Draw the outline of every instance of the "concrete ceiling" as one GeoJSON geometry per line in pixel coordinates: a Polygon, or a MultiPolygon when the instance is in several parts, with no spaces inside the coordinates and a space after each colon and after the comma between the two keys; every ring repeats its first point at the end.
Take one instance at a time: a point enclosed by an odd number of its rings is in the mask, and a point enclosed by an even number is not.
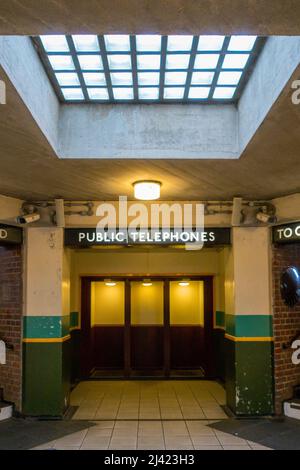
{"type": "MultiPolygon", "coordinates": [[[[0,79],[4,78],[7,84],[7,105],[0,107],[0,194],[28,199],[50,199],[58,195],[71,200],[92,199],[96,200],[115,199],[120,193],[132,198],[132,181],[149,178],[162,181],[162,200],[227,200],[238,195],[251,199],[268,199],[300,191],[300,106],[292,105],[290,82],[286,87],[239,160],[59,160],[56,156],[26,107],[6,76],[0,70],[0,79]]],[[[201,0],[168,0],[132,0],[128,1],[110,0],[67,0],[42,2],[38,0],[0,0],[0,34],[23,34],[62,33],[115,32],[204,33],[243,33],[300,35],[300,0],[256,0],[201,0]]],[[[300,77],[300,67],[291,79],[300,77]]]]}
{"type": "Polygon", "coordinates": [[[46,0],[0,0],[0,34],[6,35],[13,34],[27,35],[57,33],[111,33],[124,32],[129,33],[155,32],[163,34],[181,33],[208,34],[243,34],[248,33],[262,35],[298,35],[300,30],[299,20],[300,14],[300,0],[168,0],[46,0]]]}
{"type": "MultiPolygon", "coordinates": [[[[29,199],[46,199],[58,196],[73,200],[92,199],[96,200],[115,199],[121,194],[132,198],[132,181],[148,178],[163,181],[162,200],[227,200],[237,195],[252,199],[268,199],[300,191],[300,106],[293,105],[291,101],[291,87],[289,83],[239,160],[115,160],[59,160],[54,153],[27,109],[13,87],[8,85],[7,105],[0,107],[0,194],[29,199]]],[[[291,80],[300,76],[300,67],[295,73],[291,80]]]]}

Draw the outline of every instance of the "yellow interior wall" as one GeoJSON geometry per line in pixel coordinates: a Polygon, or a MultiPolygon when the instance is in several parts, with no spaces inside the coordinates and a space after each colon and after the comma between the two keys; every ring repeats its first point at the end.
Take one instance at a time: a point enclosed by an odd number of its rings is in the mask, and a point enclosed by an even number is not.
{"type": "Polygon", "coordinates": [[[224,275],[229,249],[226,248],[221,250],[207,249],[196,251],[188,251],[182,250],[174,251],[165,250],[164,252],[153,249],[153,251],[130,252],[130,250],[109,250],[106,252],[94,249],[86,250],[72,250],[71,283],[71,311],[80,311],[81,298],[80,283],[80,276],[93,275],[104,275],[107,277],[114,275],[125,276],[134,274],[149,277],[153,274],[166,275],[179,275],[188,277],[189,274],[214,275],[214,309],[225,311],[224,288],[224,275]]]}
{"type": "Polygon", "coordinates": [[[91,287],[91,325],[124,325],[124,301],[125,295],[123,282],[117,282],[115,286],[112,287],[106,286],[104,282],[92,282],[91,287]]]}
{"type": "Polygon", "coordinates": [[[199,325],[204,326],[204,285],[203,281],[190,281],[189,286],[180,286],[177,280],[170,283],[170,325],[199,325]]]}
{"type": "Polygon", "coordinates": [[[143,286],[143,282],[131,282],[131,325],[163,325],[164,314],[163,313],[163,282],[157,282],[152,282],[152,286],[143,286]]]}

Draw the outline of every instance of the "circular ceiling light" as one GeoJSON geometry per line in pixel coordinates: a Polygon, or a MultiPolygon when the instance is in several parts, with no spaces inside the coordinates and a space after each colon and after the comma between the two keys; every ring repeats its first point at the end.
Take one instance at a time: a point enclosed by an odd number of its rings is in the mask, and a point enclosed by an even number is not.
{"type": "Polygon", "coordinates": [[[180,281],[179,284],[180,286],[185,287],[189,286],[190,284],[189,280],[188,279],[184,279],[180,281]]]}
{"type": "Polygon", "coordinates": [[[143,286],[147,287],[152,286],[152,283],[150,279],[144,279],[143,282],[143,286]]]}
{"type": "Polygon", "coordinates": [[[105,281],[104,281],[106,286],[112,287],[116,285],[116,282],[111,280],[112,279],[105,279],[105,281]]]}
{"type": "Polygon", "coordinates": [[[161,184],[159,181],[145,180],[141,181],[137,181],[133,183],[134,191],[134,197],[139,200],[155,200],[160,198],[160,192],[161,184]]]}

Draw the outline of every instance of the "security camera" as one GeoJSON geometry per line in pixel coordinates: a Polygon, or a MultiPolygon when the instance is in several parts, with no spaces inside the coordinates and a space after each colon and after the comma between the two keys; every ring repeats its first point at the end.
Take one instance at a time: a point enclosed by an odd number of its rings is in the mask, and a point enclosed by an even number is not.
{"type": "Polygon", "coordinates": [[[40,218],[40,214],[38,213],[33,213],[31,214],[26,214],[19,216],[16,218],[16,222],[20,224],[29,224],[38,221],[40,218]]]}
{"type": "Polygon", "coordinates": [[[272,215],[274,214],[269,214],[265,212],[260,211],[256,214],[256,218],[259,222],[266,223],[272,223],[276,222],[276,216],[272,215]]]}

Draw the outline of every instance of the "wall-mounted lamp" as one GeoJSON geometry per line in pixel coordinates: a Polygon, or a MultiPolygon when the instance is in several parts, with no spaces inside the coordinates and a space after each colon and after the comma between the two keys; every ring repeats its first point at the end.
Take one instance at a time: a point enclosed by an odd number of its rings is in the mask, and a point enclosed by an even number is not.
{"type": "Polygon", "coordinates": [[[179,284],[181,287],[186,287],[190,285],[190,283],[188,279],[184,279],[180,281],[179,284]]]}
{"type": "Polygon", "coordinates": [[[137,181],[133,183],[134,191],[134,197],[139,200],[155,200],[160,198],[160,194],[161,184],[159,181],[155,181],[149,180],[148,181],[144,180],[145,181],[137,181]]]}
{"type": "Polygon", "coordinates": [[[105,279],[104,281],[106,286],[111,287],[115,286],[116,284],[116,282],[111,280],[112,279],[105,279]]]}
{"type": "Polygon", "coordinates": [[[142,284],[145,288],[146,287],[152,286],[152,283],[150,279],[144,279],[142,284]]]}

